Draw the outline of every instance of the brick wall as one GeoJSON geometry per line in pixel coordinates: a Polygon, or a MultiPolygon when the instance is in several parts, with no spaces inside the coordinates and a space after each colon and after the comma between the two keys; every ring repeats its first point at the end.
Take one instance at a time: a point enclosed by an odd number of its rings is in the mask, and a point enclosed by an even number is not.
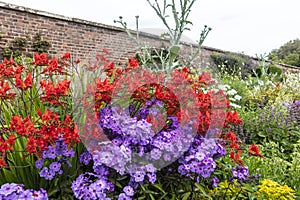
{"type": "MultiPolygon", "coordinates": [[[[63,16],[13,5],[0,2],[0,33],[1,35],[0,46],[7,44],[7,42],[11,41],[16,37],[33,37],[36,33],[40,33],[43,39],[51,42],[52,46],[50,51],[50,55],[62,54],[64,52],[71,52],[73,56],[80,58],[86,61],[93,58],[97,52],[101,52],[104,47],[112,53],[111,58],[118,62],[124,60],[124,58],[131,56],[137,51],[137,47],[133,41],[129,38],[122,28],[107,25],[83,20],[75,18],[71,18],[63,16]]],[[[155,47],[160,47],[163,45],[168,45],[168,41],[161,39],[157,36],[146,33],[140,33],[140,38],[150,46],[155,47]]],[[[199,64],[206,65],[210,60],[210,55],[216,52],[227,53],[224,51],[208,47],[203,47],[199,57],[201,61],[199,64]]],[[[184,57],[190,55],[191,49],[195,50],[197,46],[192,46],[188,44],[184,44],[180,54],[184,57]]],[[[29,52],[32,52],[32,49],[25,49],[29,52]]]]}

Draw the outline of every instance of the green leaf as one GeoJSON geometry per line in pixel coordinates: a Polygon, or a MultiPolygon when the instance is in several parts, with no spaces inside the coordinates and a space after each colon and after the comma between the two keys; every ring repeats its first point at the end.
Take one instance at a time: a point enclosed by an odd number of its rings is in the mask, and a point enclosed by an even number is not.
{"type": "Polygon", "coordinates": [[[154,183],[156,184],[152,184],[152,186],[153,186],[159,190],[163,193],[166,194],[166,193],[163,189],[161,185],[154,183]]]}
{"type": "Polygon", "coordinates": [[[188,192],[184,194],[182,198],[182,200],[187,200],[191,194],[191,192],[188,192]]]}
{"type": "Polygon", "coordinates": [[[154,196],[151,194],[149,194],[149,195],[151,199],[151,200],[155,200],[154,196]]]}

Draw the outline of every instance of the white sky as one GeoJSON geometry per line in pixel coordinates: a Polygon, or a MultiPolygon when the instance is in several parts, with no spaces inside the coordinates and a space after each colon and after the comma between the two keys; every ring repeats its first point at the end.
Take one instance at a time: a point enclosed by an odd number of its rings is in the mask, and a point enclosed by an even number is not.
{"type": "MultiPolygon", "coordinates": [[[[197,40],[201,29],[205,24],[213,28],[204,43],[205,46],[236,52],[241,52],[253,56],[268,53],[273,49],[279,48],[280,46],[289,41],[300,37],[300,0],[197,0],[191,12],[190,19],[194,24],[189,31],[184,34],[193,40],[197,40]]],[[[135,16],[140,15],[140,28],[163,28],[162,24],[152,8],[148,4],[146,0],[97,0],[6,0],[0,0],[1,1],[40,10],[63,15],[70,17],[74,17],[96,22],[117,26],[113,21],[118,19],[119,16],[123,16],[124,21],[126,21],[130,28],[135,29],[135,16]]]]}

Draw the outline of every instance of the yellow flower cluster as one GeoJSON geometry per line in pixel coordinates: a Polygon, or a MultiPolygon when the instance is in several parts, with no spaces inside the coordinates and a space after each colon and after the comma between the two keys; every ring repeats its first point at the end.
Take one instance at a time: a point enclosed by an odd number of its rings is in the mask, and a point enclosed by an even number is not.
{"type": "Polygon", "coordinates": [[[262,198],[263,199],[271,199],[286,200],[290,200],[294,199],[295,191],[286,185],[283,186],[276,182],[266,179],[265,178],[259,186],[258,185],[259,189],[257,192],[257,196],[262,198]]]}

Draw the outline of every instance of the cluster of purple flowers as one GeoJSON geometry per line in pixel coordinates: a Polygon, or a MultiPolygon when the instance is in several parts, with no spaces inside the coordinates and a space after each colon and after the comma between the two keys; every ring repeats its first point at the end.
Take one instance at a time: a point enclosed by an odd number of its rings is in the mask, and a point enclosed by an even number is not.
{"type": "Polygon", "coordinates": [[[32,189],[29,189],[25,190],[23,184],[7,183],[3,185],[2,185],[0,189],[0,200],[43,200],[48,200],[47,192],[42,188],[40,190],[36,191],[32,189]]]}
{"type": "Polygon", "coordinates": [[[245,166],[239,166],[239,164],[236,168],[232,168],[232,173],[234,178],[236,178],[241,181],[247,180],[246,179],[249,175],[248,168],[245,166]]]}
{"type": "Polygon", "coordinates": [[[81,154],[79,158],[80,162],[81,163],[85,165],[88,165],[93,159],[92,155],[86,148],[81,154]]]}
{"type": "Polygon", "coordinates": [[[218,143],[216,139],[208,139],[200,136],[193,130],[194,122],[183,123],[179,121],[177,117],[173,116],[166,117],[166,122],[159,131],[155,133],[151,124],[146,119],[149,114],[155,117],[161,112],[162,103],[156,100],[146,101],[143,107],[137,107],[132,105],[124,109],[119,106],[109,106],[100,109],[99,118],[99,126],[108,139],[105,141],[99,141],[100,150],[95,150],[92,152],[84,151],[80,157],[80,162],[86,165],[92,160],[94,173],[86,173],[79,176],[72,184],[72,189],[77,199],[109,199],[105,194],[113,190],[113,184],[108,181],[109,172],[108,167],[113,169],[122,176],[127,174],[130,178],[128,185],[124,188],[118,199],[122,200],[126,199],[130,200],[134,195],[134,190],[141,184],[147,181],[154,184],[156,180],[156,172],[160,169],[174,162],[179,159],[179,173],[186,175],[193,173],[200,175],[205,178],[209,177],[216,167],[215,159],[226,154],[225,149],[218,143]]]}
{"type": "Polygon", "coordinates": [[[178,171],[180,174],[190,176],[192,172],[193,173],[199,175],[200,175],[204,178],[205,178],[209,177],[216,167],[215,159],[216,159],[225,155],[226,151],[224,147],[219,144],[216,139],[212,138],[208,139],[203,137],[199,135],[197,135],[194,139],[194,141],[187,152],[181,157],[178,161],[180,164],[178,168],[178,171]]]}
{"type": "Polygon", "coordinates": [[[42,155],[42,159],[36,161],[35,166],[36,164],[36,168],[41,169],[40,173],[39,173],[41,177],[45,178],[47,180],[51,180],[57,175],[61,175],[63,172],[61,168],[63,164],[65,164],[71,167],[72,166],[69,160],[68,159],[74,157],[74,153],[73,149],[67,147],[67,146],[63,141],[62,139],[58,139],[53,146],[49,145],[47,150],[43,151],[42,155]],[[45,167],[43,167],[45,163],[49,163],[50,162],[49,166],[45,167]]]}
{"type": "Polygon", "coordinates": [[[134,195],[134,189],[130,186],[125,186],[123,189],[123,193],[120,194],[118,198],[118,200],[131,200],[133,195],[134,195]]]}
{"type": "Polygon", "coordinates": [[[108,180],[106,176],[99,175],[91,173],[83,173],[85,174],[81,174],[75,181],[74,180],[71,187],[74,194],[77,199],[84,199],[95,200],[99,199],[104,200],[111,200],[106,195],[107,192],[112,192],[114,189],[114,184],[109,181],[108,180]]]}
{"type": "MultiPolygon", "coordinates": [[[[101,147],[101,151],[96,151],[92,153],[104,164],[117,170],[122,175],[126,172],[132,175],[137,171],[140,171],[135,169],[146,169],[144,166],[150,162],[156,169],[161,168],[177,160],[189,147],[193,140],[193,125],[188,123],[183,126],[179,124],[177,117],[169,116],[166,120],[168,123],[164,125],[161,131],[156,134],[152,128],[152,124],[147,122],[146,119],[148,113],[156,114],[160,113],[159,108],[161,106],[157,100],[146,102],[146,108],[140,108],[136,115],[132,109],[122,109],[117,106],[102,108],[100,111],[99,124],[108,138],[112,141],[112,143],[102,142],[101,147]],[[157,105],[158,109],[151,107],[153,105],[157,105]]],[[[146,176],[148,171],[144,171],[146,176]]]]}

